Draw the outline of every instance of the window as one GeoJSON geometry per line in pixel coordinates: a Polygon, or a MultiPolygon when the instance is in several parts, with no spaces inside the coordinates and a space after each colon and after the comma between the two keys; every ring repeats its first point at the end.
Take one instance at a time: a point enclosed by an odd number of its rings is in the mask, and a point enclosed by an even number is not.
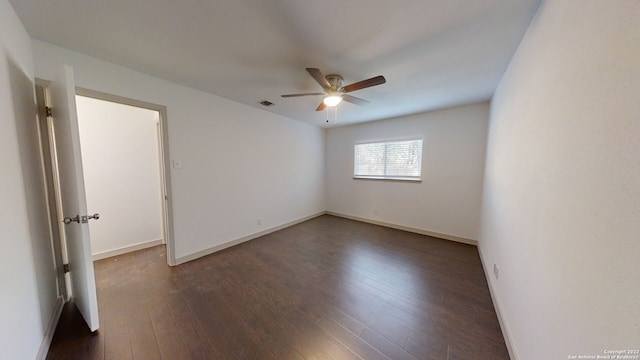
{"type": "Polygon", "coordinates": [[[422,138],[400,141],[363,143],[354,146],[354,178],[377,179],[406,180],[421,181],[422,138]]]}

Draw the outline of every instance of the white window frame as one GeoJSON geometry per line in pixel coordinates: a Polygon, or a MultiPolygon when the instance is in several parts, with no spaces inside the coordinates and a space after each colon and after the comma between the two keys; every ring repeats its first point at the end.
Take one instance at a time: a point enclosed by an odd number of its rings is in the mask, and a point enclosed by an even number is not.
{"type": "MultiPolygon", "coordinates": [[[[424,141],[422,137],[412,137],[410,138],[400,138],[357,142],[354,144],[353,161],[353,179],[376,180],[406,181],[413,182],[422,182],[422,170],[423,150],[424,141]],[[374,144],[378,144],[382,143],[386,144],[399,142],[414,141],[419,139],[421,143],[420,164],[419,175],[415,176],[408,176],[390,175],[386,174],[382,175],[369,175],[357,174],[357,149],[359,145],[374,144]]],[[[385,165],[385,171],[386,173],[387,155],[385,151],[385,160],[383,160],[385,165]]]]}

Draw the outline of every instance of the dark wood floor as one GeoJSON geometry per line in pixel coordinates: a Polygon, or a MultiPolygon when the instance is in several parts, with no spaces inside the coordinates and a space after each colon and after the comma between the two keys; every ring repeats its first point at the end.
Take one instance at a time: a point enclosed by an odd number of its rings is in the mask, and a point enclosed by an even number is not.
{"type": "Polygon", "coordinates": [[[493,307],[477,249],[471,246],[325,215],[217,253],[173,268],[167,266],[163,246],[95,262],[101,327],[97,333],[91,335],[72,303],[67,304],[53,340],[48,359],[375,359],[509,359],[493,307]]]}

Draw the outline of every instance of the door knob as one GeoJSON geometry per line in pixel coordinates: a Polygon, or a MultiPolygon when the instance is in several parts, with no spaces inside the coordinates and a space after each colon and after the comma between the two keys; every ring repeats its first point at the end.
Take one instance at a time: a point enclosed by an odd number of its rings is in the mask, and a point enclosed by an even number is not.
{"type": "Polygon", "coordinates": [[[63,220],[64,224],[70,224],[72,222],[76,222],[80,223],[80,217],[81,216],[77,215],[76,216],[72,218],[70,217],[65,217],[63,220]]]}

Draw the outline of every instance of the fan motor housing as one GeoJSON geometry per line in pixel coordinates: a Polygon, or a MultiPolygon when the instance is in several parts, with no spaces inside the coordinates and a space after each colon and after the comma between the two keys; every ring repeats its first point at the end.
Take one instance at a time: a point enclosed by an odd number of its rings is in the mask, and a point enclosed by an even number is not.
{"type": "Polygon", "coordinates": [[[339,90],[343,85],[343,80],[342,76],[336,74],[333,74],[329,75],[324,76],[334,90],[339,90]]]}

